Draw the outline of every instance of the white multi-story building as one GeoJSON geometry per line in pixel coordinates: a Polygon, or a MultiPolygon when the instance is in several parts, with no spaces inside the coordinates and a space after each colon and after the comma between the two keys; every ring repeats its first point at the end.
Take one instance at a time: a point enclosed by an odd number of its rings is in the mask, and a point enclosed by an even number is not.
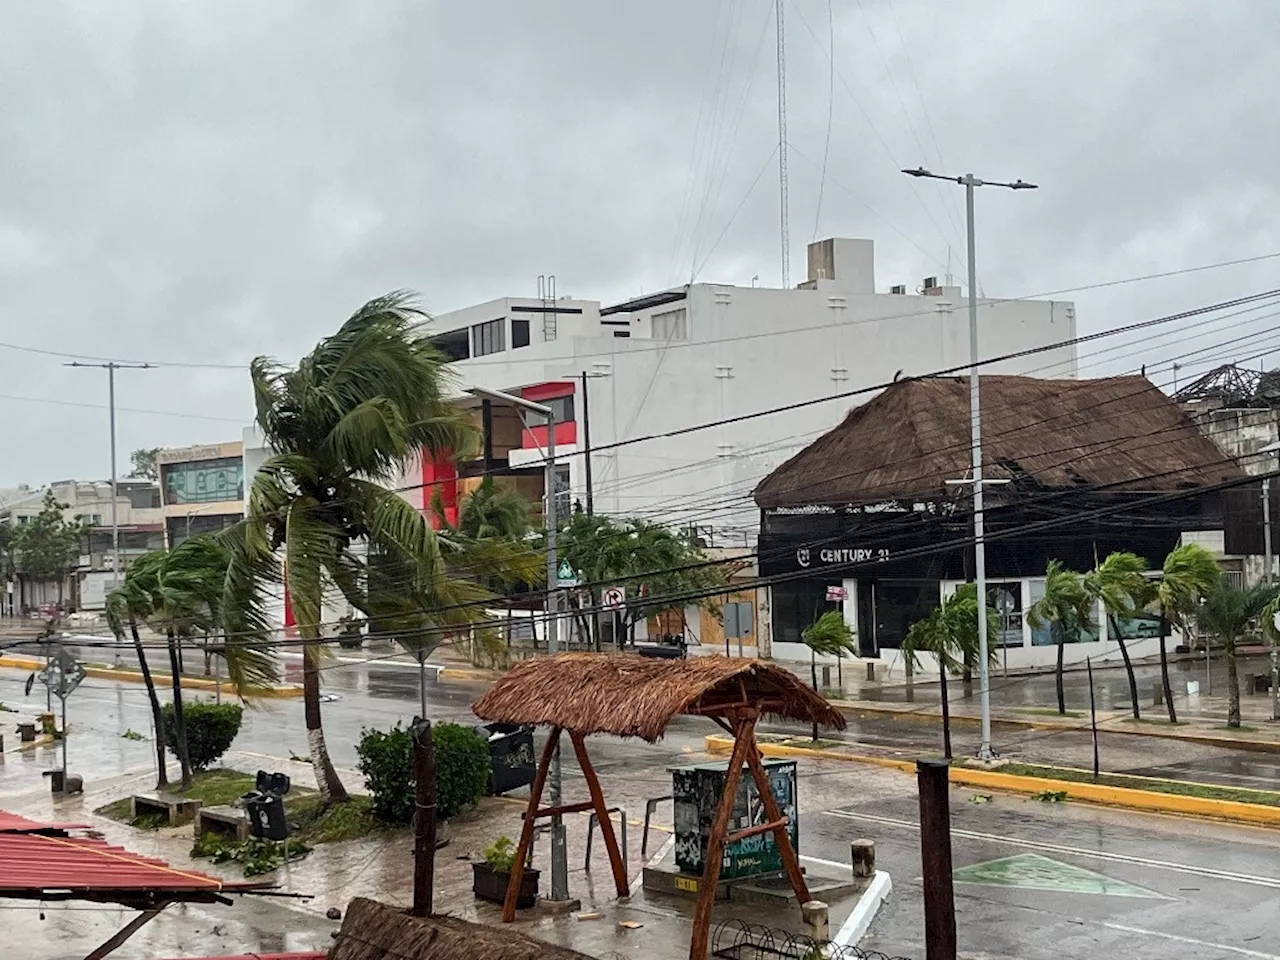
{"type": "MultiPolygon", "coordinates": [[[[556,408],[557,459],[563,461],[564,502],[592,500],[596,510],[695,526],[708,543],[725,546],[750,544],[759,525],[749,494],[759,480],[872,394],[855,392],[896,378],[961,367],[969,361],[968,316],[960,289],[928,280],[913,293],[876,291],[872,240],[830,239],[809,245],[807,281],[794,290],[695,283],[608,306],[577,299],[503,298],[436,316],[421,331],[452,359],[461,390],[474,385],[521,395],[556,408]],[[589,437],[592,450],[590,470],[583,454],[589,437]]],[[[458,469],[446,459],[409,467],[403,479],[407,497],[424,509],[437,494],[450,512],[474,475],[505,474],[539,500],[546,426],[522,426],[513,408],[463,397],[487,426],[485,456],[458,469]]],[[[978,314],[981,356],[994,357],[1070,341],[1076,335],[1075,306],[1068,301],[983,300],[978,314]]],[[[1076,349],[1069,344],[984,367],[985,372],[1071,377],[1076,375],[1076,349]]]]}

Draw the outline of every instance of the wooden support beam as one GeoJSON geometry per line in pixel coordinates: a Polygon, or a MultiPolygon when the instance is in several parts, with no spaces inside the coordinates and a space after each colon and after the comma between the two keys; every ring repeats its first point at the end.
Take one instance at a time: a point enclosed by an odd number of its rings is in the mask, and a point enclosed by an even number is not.
{"type": "Polygon", "coordinates": [[[583,736],[579,733],[571,732],[570,736],[577,760],[584,776],[609,858],[618,897],[626,897],[629,893],[629,880],[626,867],[626,853],[620,850],[598,778],[591,763],[583,736]]]}
{"type": "Polygon", "coordinates": [[[168,904],[162,903],[157,906],[144,910],[124,927],[87,955],[85,960],[101,960],[113,952],[124,943],[143,926],[160,914],[168,904]]]}
{"type": "Polygon", "coordinates": [[[775,839],[785,871],[801,906],[812,899],[798,861],[797,852],[791,845],[789,833],[786,827],[787,821],[782,814],[762,763],[760,753],[755,741],[754,722],[743,723],[739,737],[749,741],[750,746],[746,753],[746,761],[756,784],[758,792],[767,816],[773,825],[775,839]]]}
{"type": "Polygon", "coordinates": [[[749,728],[749,722],[737,726],[735,744],[729,761],[721,796],[712,822],[707,850],[694,913],[689,960],[707,960],[711,919],[729,822],[736,798],[742,767],[749,749],[754,750],[754,739],[743,735],[744,728],[749,728]]]}
{"type": "MultiPolygon", "coordinates": [[[[596,808],[591,800],[553,807],[541,808],[533,813],[533,818],[538,819],[558,815],[587,811],[596,808]]],[[[529,815],[527,811],[522,814],[522,818],[527,819],[529,815]]]]}
{"type": "Polygon", "coordinates": [[[740,840],[775,830],[779,827],[785,828],[789,823],[789,818],[784,816],[781,820],[758,824],[730,834],[726,839],[726,845],[730,845],[740,840]]]}
{"type": "Polygon", "coordinates": [[[507,924],[515,919],[516,904],[525,866],[532,840],[538,806],[547,779],[549,767],[561,734],[561,727],[551,727],[546,744],[542,752],[531,789],[530,796],[502,910],[502,921],[507,924]]]}
{"type": "Polygon", "coordinates": [[[718,716],[713,716],[709,718],[726,732],[733,736],[734,732],[733,728],[722,718],[718,716]]]}

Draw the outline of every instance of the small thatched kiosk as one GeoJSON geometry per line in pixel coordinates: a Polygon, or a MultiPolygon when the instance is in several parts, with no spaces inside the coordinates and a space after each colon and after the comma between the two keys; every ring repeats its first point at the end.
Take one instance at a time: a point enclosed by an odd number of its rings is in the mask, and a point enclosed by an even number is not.
{"type": "Polygon", "coordinates": [[[357,898],[350,901],[340,930],[328,955],[328,960],[592,960],[584,954],[554,946],[513,931],[489,927],[446,916],[412,917],[402,910],[366,898],[357,898]]]}
{"type": "Polygon", "coordinates": [[[788,876],[800,904],[811,899],[786,827],[765,773],[753,729],[762,715],[843,729],[845,718],[789,671],[763,661],[710,657],[679,661],[646,659],[631,655],[565,654],[522,662],[507,673],[472,706],[476,715],[491,722],[546,725],[551,729],[536,772],[503,910],[503,921],[511,922],[536,819],[594,808],[608,850],[619,897],[628,894],[627,871],[607,814],[607,805],[586,749],[585,736],[602,733],[658,741],[675,715],[707,716],[736,738],[712,828],[694,918],[690,958],[705,959],[713,902],[725,846],[742,838],[772,831],[788,876]],[[568,733],[591,795],[589,801],[545,808],[539,806],[549,767],[562,731],[568,733]],[[728,824],[744,763],[754,779],[769,822],[729,834],[728,824]]]}

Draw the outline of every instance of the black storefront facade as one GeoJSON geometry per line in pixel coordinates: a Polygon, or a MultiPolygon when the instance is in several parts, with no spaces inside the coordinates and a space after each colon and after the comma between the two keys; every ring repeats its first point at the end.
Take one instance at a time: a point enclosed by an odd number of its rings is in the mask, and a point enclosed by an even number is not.
{"type": "MultiPolygon", "coordinates": [[[[909,381],[891,388],[766,478],[755,493],[762,517],[758,544],[760,574],[767,578],[773,655],[779,659],[808,658],[799,633],[823,611],[839,609],[856,634],[860,657],[894,668],[905,632],[960,584],[974,579],[971,500],[966,487],[946,482],[967,477],[967,398],[954,381],[909,381]],[[926,409],[922,422],[904,423],[904,414],[926,409]]],[[[1025,610],[1043,594],[1045,568],[1053,558],[1082,572],[1112,551],[1130,551],[1144,557],[1154,572],[1186,533],[1223,530],[1221,487],[1243,475],[1158,392],[1141,378],[1070,382],[1075,411],[1090,405],[1081,384],[1106,384],[1112,410],[1073,430],[1025,434],[1039,416],[1049,424],[1064,400],[1052,390],[1038,391],[1045,404],[1028,404],[1024,390],[994,391],[987,381],[1026,381],[1032,378],[983,378],[984,403],[993,394],[995,430],[987,475],[1006,482],[988,488],[985,516],[988,600],[1000,618],[1000,631],[991,641],[1010,668],[1047,665],[1057,658],[1051,635],[1026,623],[1025,610]],[[1142,451],[1159,442],[1159,458],[1142,451]],[[1117,460],[1113,451],[1133,451],[1117,460]]],[[[1080,634],[1068,660],[1109,656],[1118,651],[1104,624],[1080,634]]],[[[1152,623],[1121,624],[1137,657],[1156,650],[1152,623]]]]}

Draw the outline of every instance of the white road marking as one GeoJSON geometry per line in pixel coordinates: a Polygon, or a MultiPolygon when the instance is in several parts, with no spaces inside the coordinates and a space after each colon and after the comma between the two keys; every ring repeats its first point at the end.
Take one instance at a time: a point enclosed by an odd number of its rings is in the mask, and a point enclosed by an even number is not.
{"type": "MultiPolygon", "coordinates": [[[[1069,846],[959,829],[952,829],[952,836],[989,842],[1006,844],[1062,854],[1092,858],[1119,863],[1126,863],[1276,889],[1280,889],[1280,878],[1251,875],[1149,858],[1069,846]]],[[[919,824],[911,821],[871,814],[832,810],[822,812],[828,815],[845,819],[870,821],[919,831],[919,824]]]]}
{"type": "Polygon", "coordinates": [[[1138,934],[1143,936],[1160,938],[1192,946],[1227,951],[1258,960],[1280,960],[1280,955],[1262,952],[1226,944],[1200,940],[1170,933],[1129,926],[1106,921],[1092,921],[1099,925],[1117,931],[1138,934]]]}

